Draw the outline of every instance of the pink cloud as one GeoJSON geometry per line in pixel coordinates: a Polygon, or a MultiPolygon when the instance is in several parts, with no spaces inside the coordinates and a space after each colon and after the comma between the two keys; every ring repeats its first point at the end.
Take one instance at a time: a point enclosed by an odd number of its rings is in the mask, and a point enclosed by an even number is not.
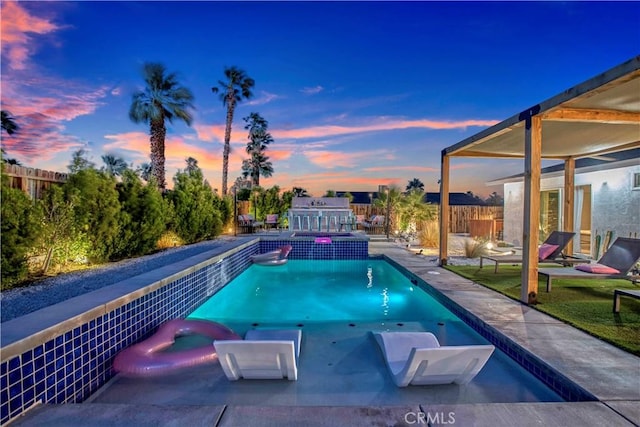
{"type": "Polygon", "coordinates": [[[386,150],[371,150],[363,152],[359,152],[349,153],[336,151],[318,150],[306,150],[303,154],[314,164],[318,166],[330,169],[338,167],[355,167],[364,160],[371,159],[378,159],[389,154],[386,150]]]}
{"type": "MultiPolygon", "coordinates": [[[[213,125],[195,124],[193,127],[197,134],[198,139],[202,141],[211,142],[215,141],[218,142],[224,142],[225,125],[213,125]]],[[[234,133],[232,128],[232,138],[234,133]]]]}
{"type": "Polygon", "coordinates": [[[288,130],[282,129],[272,131],[273,138],[296,139],[324,137],[358,133],[384,131],[414,128],[420,128],[440,130],[461,129],[465,129],[469,127],[489,127],[499,122],[496,120],[472,120],[450,121],[435,121],[426,119],[416,120],[390,120],[383,118],[379,118],[375,123],[361,126],[337,126],[333,125],[323,126],[313,126],[305,128],[288,130]]]}
{"type": "Polygon", "coordinates": [[[10,111],[20,130],[9,138],[3,138],[3,144],[8,153],[29,164],[38,159],[48,159],[61,152],[77,149],[86,144],[81,138],[66,133],[63,122],[72,120],[80,116],[92,114],[102,104],[101,99],[107,94],[104,88],[89,88],[70,82],[50,77],[45,78],[27,77],[23,80],[19,79],[10,72],[2,78],[3,110],[10,111]]]}
{"type": "Polygon", "coordinates": [[[1,3],[2,23],[0,34],[1,49],[3,58],[8,62],[10,68],[17,70],[22,70],[26,68],[28,59],[33,52],[33,39],[26,33],[41,34],[47,34],[62,28],[47,19],[38,17],[31,15],[18,1],[5,1],[1,3]]]}
{"type": "Polygon", "coordinates": [[[384,167],[366,167],[362,169],[362,171],[369,172],[376,172],[397,171],[403,171],[426,172],[439,172],[440,170],[439,168],[419,166],[386,166],[384,167]]]}

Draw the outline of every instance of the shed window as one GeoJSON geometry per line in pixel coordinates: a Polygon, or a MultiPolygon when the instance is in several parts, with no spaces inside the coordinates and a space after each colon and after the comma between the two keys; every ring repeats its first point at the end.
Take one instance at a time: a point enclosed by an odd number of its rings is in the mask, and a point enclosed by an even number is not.
{"type": "Polygon", "coordinates": [[[632,189],[636,190],[640,190],[640,173],[633,173],[632,182],[632,189]]]}

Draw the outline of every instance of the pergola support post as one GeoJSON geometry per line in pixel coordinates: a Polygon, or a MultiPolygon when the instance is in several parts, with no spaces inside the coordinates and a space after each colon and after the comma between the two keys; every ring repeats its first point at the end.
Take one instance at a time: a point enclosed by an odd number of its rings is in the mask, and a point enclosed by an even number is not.
{"type": "Polygon", "coordinates": [[[448,247],[449,214],[449,186],[450,164],[450,157],[443,152],[441,156],[441,168],[440,191],[440,202],[439,221],[440,225],[439,258],[439,265],[442,266],[447,265],[448,247]]]}
{"type": "MultiPolygon", "coordinates": [[[[563,227],[563,231],[572,232],[574,231],[574,217],[575,177],[575,158],[570,158],[565,160],[564,175],[564,196],[563,227]]],[[[574,253],[574,240],[566,247],[566,254],[570,256],[574,253]]],[[[579,240],[579,234],[578,236],[578,242],[579,240]]]]}
{"type": "Polygon", "coordinates": [[[538,286],[538,241],[540,206],[541,149],[542,145],[542,119],[535,115],[530,115],[525,118],[525,131],[524,152],[525,156],[524,189],[523,236],[523,261],[521,295],[521,302],[532,304],[537,302],[538,286]]]}

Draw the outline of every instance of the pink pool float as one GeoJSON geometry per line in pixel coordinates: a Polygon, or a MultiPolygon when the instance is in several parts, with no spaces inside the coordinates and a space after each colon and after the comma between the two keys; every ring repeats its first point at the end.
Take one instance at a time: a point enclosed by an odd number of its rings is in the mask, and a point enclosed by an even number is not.
{"type": "Polygon", "coordinates": [[[156,333],[149,338],[139,343],[133,345],[123,350],[115,357],[113,365],[114,371],[126,376],[152,376],[170,373],[179,369],[217,361],[218,357],[213,344],[213,340],[238,340],[242,338],[230,329],[223,325],[212,321],[193,319],[174,319],[160,325],[156,333]],[[176,351],[164,351],[174,344],[176,336],[190,335],[197,334],[205,336],[211,339],[210,343],[202,346],[176,351]]]}
{"type": "Polygon", "coordinates": [[[287,258],[292,249],[292,245],[285,245],[273,251],[267,252],[262,254],[256,255],[250,257],[255,264],[269,266],[281,265],[287,263],[287,258]]]}

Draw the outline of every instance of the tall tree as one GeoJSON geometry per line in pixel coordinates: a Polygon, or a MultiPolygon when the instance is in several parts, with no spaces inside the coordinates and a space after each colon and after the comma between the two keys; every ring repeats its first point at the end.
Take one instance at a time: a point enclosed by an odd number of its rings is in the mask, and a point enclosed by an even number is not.
{"type": "Polygon", "coordinates": [[[250,159],[243,163],[243,175],[247,174],[251,177],[252,185],[259,186],[260,176],[269,177],[273,175],[273,166],[265,152],[268,146],[274,140],[268,130],[268,122],[257,113],[250,113],[250,115],[242,119],[246,122],[245,129],[249,130],[246,151],[250,156],[250,159]]]}
{"type": "Polygon", "coordinates": [[[103,168],[104,171],[110,175],[115,176],[123,176],[124,171],[128,169],[128,165],[124,159],[113,154],[106,154],[101,156],[102,160],[105,165],[103,168]]]}
{"type": "Polygon", "coordinates": [[[421,180],[417,178],[413,178],[413,179],[409,181],[406,187],[406,191],[409,192],[415,189],[420,190],[418,191],[424,192],[424,184],[421,180]]]}
{"type": "Polygon", "coordinates": [[[130,119],[135,123],[144,123],[150,125],[150,157],[153,175],[160,190],[164,190],[166,185],[165,178],[165,145],[166,129],[165,120],[172,122],[174,118],[184,121],[187,125],[191,125],[194,96],[190,90],[178,83],[176,73],[167,74],[164,65],[157,63],[145,63],[143,70],[143,75],[146,85],[145,90],[134,93],[129,113],[130,119]]]}
{"type": "Polygon", "coordinates": [[[90,169],[95,167],[94,163],[87,159],[88,154],[85,149],[81,149],[76,151],[72,154],[72,158],[71,162],[67,167],[71,173],[77,173],[83,170],[90,169]]]}
{"type": "Polygon", "coordinates": [[[227,81],[218,81],[219,86],[212,87],[212,92],[218,94],[223,104],[227,109],[226,116],[225,138],[223,152],[222,191],[224,197],[227,193],[228,167],[230,148],[231,129],[236,105],[243,100],[251,98],[253,94],[251,91],[255,84],[254,80],[246,75],[244,71],[234,66],[225,69],[224,72],[227,81]]]}
{"type": "Polygon", "coordinates": [[[185,161],[187,166],[186,167],[186,172],[191,174],[192,173],[197,170],[199,170],[198,161],[198,160],[192,157],[188,157],[185,161]]]}
{"type": "Polygon", "coordinates": [[[10,136],[20,129],[16,123],[15,124],[15,120],[11,115],[11,113],[5,110],[0,110],[1,120],[1,129],[7,132],[10,136]]]}

